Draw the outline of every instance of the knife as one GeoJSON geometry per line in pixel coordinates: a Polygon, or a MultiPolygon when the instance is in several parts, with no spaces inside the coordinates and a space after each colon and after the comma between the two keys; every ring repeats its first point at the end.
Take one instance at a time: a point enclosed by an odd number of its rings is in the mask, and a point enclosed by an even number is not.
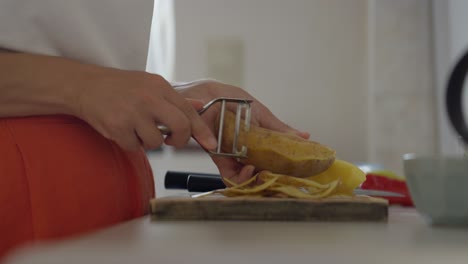
{"type": "MultiPolygon", "coordinates": [[[[165,189],[186,189],[190,192],[207,192],[219,189],[222,189],[226,187],[219,174],[204,173],[200,173],[177,171],[167,171],[165,175],[165,189]]],[[[404,197],[404,195],[399,193],[386,191],[377,190],[373,190],[363,189],[358,188],[354,190],[354,194],[359,195],[363,195],[385,197],[404,197]]]]}

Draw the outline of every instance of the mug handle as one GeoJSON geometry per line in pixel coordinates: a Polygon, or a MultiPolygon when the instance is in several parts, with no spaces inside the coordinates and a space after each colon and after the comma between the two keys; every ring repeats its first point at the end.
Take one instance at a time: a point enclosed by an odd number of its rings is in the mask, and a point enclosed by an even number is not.
{"type": "Polygon", "coordinates": [[[451,73],[448,84],[446,92],[446,107],[448,114],[449,119],[453,127],[460,137],[461,136],[465,144],[468,144],[468,128],[463,114],[462,99],[462,94],[465,81],[466,75],[468,71],[468,52],[466,52],[462,58],[458,61],[451,73]]]}

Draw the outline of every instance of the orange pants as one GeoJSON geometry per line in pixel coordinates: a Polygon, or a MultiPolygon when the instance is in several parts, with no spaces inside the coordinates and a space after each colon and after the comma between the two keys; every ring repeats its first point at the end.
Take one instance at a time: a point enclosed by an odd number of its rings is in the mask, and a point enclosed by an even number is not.
{"type": "Polygon", "coordinates": [[[152,173],[144,151],[134,152],[125,152],[114,143],[104,138],[83,121],[69,116],[43,116],[39,117],[11,118],[0,119],[0,258],[6,254],[9,249],[29,241],[61,238],[93,230],[144,215],[148,211],[150,198],[154,197],[154,185],[152,173]]]}

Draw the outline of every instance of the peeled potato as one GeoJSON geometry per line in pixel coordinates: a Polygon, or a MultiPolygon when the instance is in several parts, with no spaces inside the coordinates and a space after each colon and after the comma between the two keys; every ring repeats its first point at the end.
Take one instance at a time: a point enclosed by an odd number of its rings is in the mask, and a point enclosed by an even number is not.
{"type": "Polygon", "coordinates": [[[336,159],[333,163],[328,169],[321,173],[313,176],[307,177],[307,179],[315,181],[321,184],[327,184],[336,180],[340,180],[340,185],[338,185],[334,192],[335,194],[352,195],[355,188],[357,188],[361,183],[365,181],[366,177],[365,173],[356,166],[348,162],[341,160],[336,159]]]}
{"type": "MultiPolygon", "coordinates": [[[[252,125],[250,127],[249,131],[245,131],[243,123],[242,123],[238,140],[238,150],[242,146],[246,146],[248,150],[246,159],[240,159],[240,163],[253,165],[258,171],[267,170],[275,173],[288,175],[298,177],[306,177],[320,173],[328,169],[332,164],[335,159],[335,151],[328,147],[313,141],[306,140],[295,135],[278,132],[252,125]]],[[[235,114],[231,112],[226,112],[224,122],[224,127],[222,141],[222,150],[228,153],[232,151],[235,123],[235,114]]]]}

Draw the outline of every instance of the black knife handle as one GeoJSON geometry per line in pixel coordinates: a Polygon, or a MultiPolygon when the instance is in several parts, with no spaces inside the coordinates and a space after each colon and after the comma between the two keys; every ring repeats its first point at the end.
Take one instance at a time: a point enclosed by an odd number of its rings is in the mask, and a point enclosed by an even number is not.
{"type": "Polygon", "coordinates": [[[198,175],[190,174],[187,180],[187,190],[190,192],[206,192],[219,189],[222,189],[226,187],[220,176],[202,175],[198,175]]]}
{"type": "MultiPolygon", "coordinates": [[[[188,187],[193,185],[197,186],[205,182],[211,187],[214,181],[218,183],[214,186],[219,188],[219,182],[223,183],[219,174],[203,173],[190,172],[176,171],[167,171],[165,175],[165,179],[164,183],[166,189],[188,189],[188,187]],[[189,185],[189,176],[191,176],[190,183],[189,185]]],[[[200,187],[193,187],[198,188],[200,187]]]]}

